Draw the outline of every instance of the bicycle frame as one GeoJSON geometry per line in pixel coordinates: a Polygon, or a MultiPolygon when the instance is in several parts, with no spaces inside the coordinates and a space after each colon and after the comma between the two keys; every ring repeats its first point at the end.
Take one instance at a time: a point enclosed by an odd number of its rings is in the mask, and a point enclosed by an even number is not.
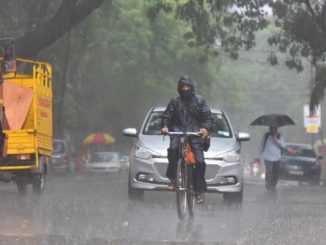
{"type": "Polygon", "coordinates": [[[201,136],[199,132],[170,132],[169,135],[175,135],[180,136],[179,151],[179,157],[177,169],[176,189],[176,193],[177,209],[179,219],[183,220],[185,216],[186,210],[188,207],[188,211],[191,218],[193,218],[194,214],[195,198],[195,194],[193,190],[193,172],[194,166],[188,165],[187,161],[187,150],[186,146],[188,142],[188,136],[201,136]]]}

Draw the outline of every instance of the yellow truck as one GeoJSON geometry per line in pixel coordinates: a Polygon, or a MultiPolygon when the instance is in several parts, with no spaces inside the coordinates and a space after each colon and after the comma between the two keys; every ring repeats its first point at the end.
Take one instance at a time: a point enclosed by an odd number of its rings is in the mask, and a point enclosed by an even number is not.
{"type": "MultiPolygon", "coordinates": [[[[4,109],[4,115],[0,118],[3,126],[3,132],[7,137],[7,143],[6,152],[2,151],[2,157],[0,157],[0,181],[16,183],[19,194],[25,194],[29,184],[32,184],[34,193],[40,194],[44,191],[46,177],[48,169],[48,162],[53,150],[52,101],[52,68],[49,63],[23,59],[15,58],[15,70],[7,72],[2,72],[3,77],[0,90],[0,104],[2,104],[4,109]],[[1,96],[1,89],[3,94],[1,96]]],[[[5,57],[0,60],[5,61],[5,57]]]]}

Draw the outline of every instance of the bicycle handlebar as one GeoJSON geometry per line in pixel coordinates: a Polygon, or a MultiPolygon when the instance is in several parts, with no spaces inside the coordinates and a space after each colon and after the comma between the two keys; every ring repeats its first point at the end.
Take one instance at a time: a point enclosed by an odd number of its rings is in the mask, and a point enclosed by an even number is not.
{"type": "Polygon", "coordinates": [[[200,132],[168,132],[167,135],[189,135],[198,136],[202,136],[200,132]]]}

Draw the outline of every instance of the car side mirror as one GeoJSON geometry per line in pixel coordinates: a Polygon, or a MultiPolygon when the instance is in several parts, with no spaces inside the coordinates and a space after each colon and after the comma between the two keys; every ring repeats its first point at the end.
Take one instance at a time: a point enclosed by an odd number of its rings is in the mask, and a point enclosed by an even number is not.
{"type": "Polygon", "coordinates": [[[134,137],[138,137],[137,130],[138,129],[132,128],[127,128],[123,130],[123,135],[125,136],[134,137]]]}
{"type": "Polygon", "coordinates": [[[321,155],[319,155],[318,158],[320,160],[322,160],[324,157],[321,155]]]}
{"type": "Polygon", "coordinates": [[[248,133],[242,132],[238,132],[237,134],[236,132],[236,137],[237,141],[249,141],[250,139],[250,135],[248,133]]]}

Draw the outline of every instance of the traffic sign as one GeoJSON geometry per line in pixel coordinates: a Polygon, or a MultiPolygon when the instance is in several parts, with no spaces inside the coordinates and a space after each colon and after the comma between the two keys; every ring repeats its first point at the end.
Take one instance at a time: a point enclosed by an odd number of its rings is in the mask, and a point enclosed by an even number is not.
{"type": "Polygon", "coordinates": [[[321,125],[321,117],[320,106],[317,106],[313,112],[310,112],[310,109],[309,105],[304,105],[304,126],[306,129],[308,133],[317,133],[319,132],[319,128],[321,125]]]}

